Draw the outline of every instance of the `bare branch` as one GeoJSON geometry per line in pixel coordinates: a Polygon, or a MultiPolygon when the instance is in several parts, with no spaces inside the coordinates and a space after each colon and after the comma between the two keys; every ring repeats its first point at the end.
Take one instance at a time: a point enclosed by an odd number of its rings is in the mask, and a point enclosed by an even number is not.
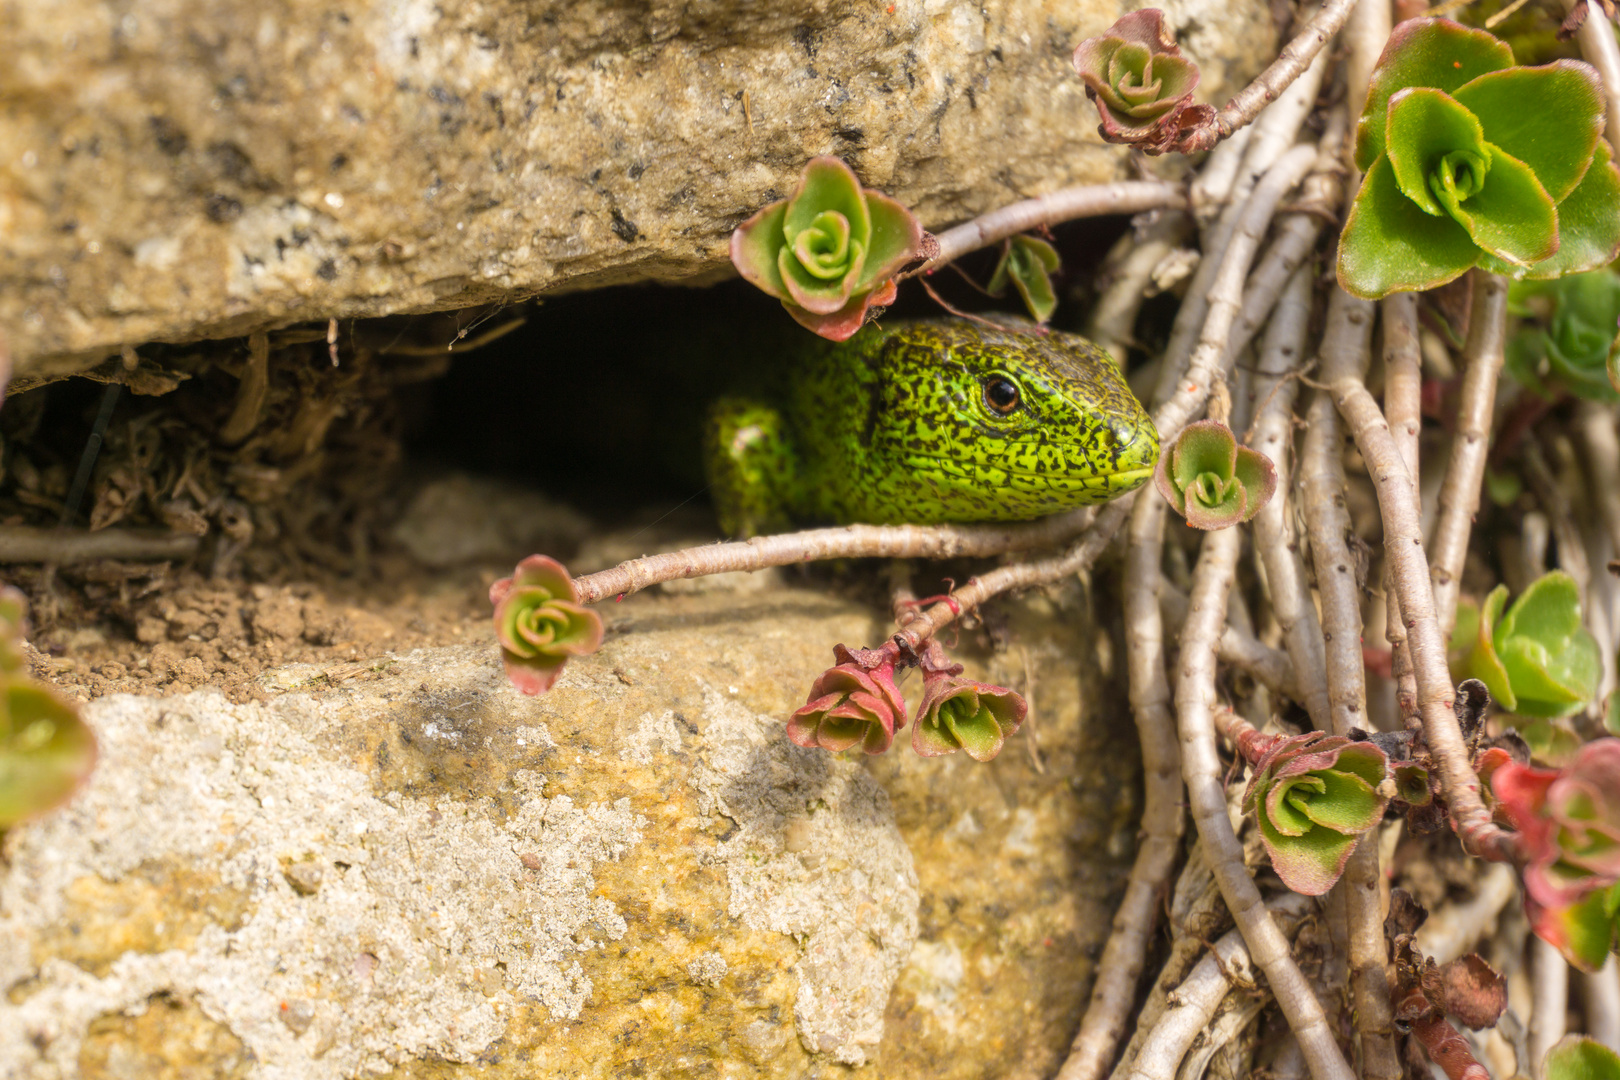
{"type": "Polygon", "coordinates": [[[1384,417],[1359,377],[1342,377],[1331,383],[1333,397],[1351,430],[1376,485],[1384,529],[1386,549],[1407,631],[1417,684],[1424,739],[1438,767],[1454,826],[1466,850],[1494,861],[1511,861],[1518,853],[1517,835],[1500,829],[1482,803],[1478,781],[1453,710],[1454,690],[1447,667],[1445,640],[1441,632],[1423,550],[1420,513],[1416,493],[1384,417]]]}
{"type": "Polygon", "coordinates": [[[1320,1004],[1291,955],[1288,942],[1266,910],[1254,880],[1243,861],[1243,850],[1228,818],[1222,765],[1217,751],[1212,709],[1216,698],[1214,644],[1222,626],[1243,535],[1236,529],[1216,530],[1205,536],[1193,580],[1192,610],[1181,637],[1181,654],[1174,693],[1183,757],[1183,771],[1196,824],[1223,897],[1256,963],[1261,967],[1306,1058],[1314,1080],[1351,1080],[1353,1075],[1340,1052],[1320,1004]]]}
{"type": "Polygon", "coordinates": [[[1087,507],[1031,522],[989,525],[889,526],[855,525],[802,531],[703,546],[626,561],[611,569],[573,579],[583,603],[595,603],[609,596],[623,597],[665,581],[838,558],[871,557],[938,559],[1032,549],[1064,542],[1083,530],[1094,511],[1087,507]]]}
{"type": "Polygon", "coordinates": [[[1439,515],[1435,532],[1431,574],[1436,609],[1442,634],[1448,638],[1455,620],[1458,591],[1474,517],[1477,513],[1489,446],[1496,389],[1503,362],[1507,306],[1507,282],[1503,277],[1475,270],[1469,332],[1463,356],[1464,369],[1455,435],[1439,501],[1439,515]]]}
{"type": "Polygon", "coordinates": [[[961,256],[1030,229],[1086,217],[1136,213],[1145,210],[1164,208],[1184,209],[1187,204],[1184,190],[1178,185],[1157,181],[1122,181],[1113,183],[1065,188],[1042,196],[1013,203],[947,230],[936,237],[939,247],[938,253],[922,266],[901,276],[906,277],[935,270],[961,256]]]}
{"type": "Polygon", "coordinates": [[[198,549],[199,537],[189,535],[110,528],[92,532],[69,529],[53,529],[24,526],[0,526],[0,564],[23,563],[49,563],[65,565],[108,559],[138,561],[162,561],[188,559],[198,549]]]}
{"type": "Polygon", "coordinates": [[[1165,665],[1164,630],[1156,592],[1163,584],[1160,569],[1166,503],[1161,498],[1140,499],[1133,509],[1126,565],[1125,601],[1127,663],[1130,676],[1130,700],[1142,747],[1145,793],[1140,842],[1127,886],[1099,965],[1088,1008],[1058,1080],[1097,1080],[1105,1073],[1134,1008],[1137,987],[1163,895],[1180,854],[1184,822],[1179,756],[1165,665]]]}

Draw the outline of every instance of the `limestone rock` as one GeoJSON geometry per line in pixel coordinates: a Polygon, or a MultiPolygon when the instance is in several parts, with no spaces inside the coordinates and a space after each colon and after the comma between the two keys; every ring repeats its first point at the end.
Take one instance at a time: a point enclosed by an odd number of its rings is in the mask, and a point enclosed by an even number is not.
{"type": "Polygon", "coordinates": [[[977,672],[1017,684],[1026,659],[1043,671],[1034,693],[1044,773],[1021,742],[990,765],[893,753],[868,764],[797,748],[781,725],[838,641],[870,642],[883,630],[865,608],[780,586],[767,593],[639,596],[611,609],[604,650],[571,666],[551,695],[526,700],[507,687],[490,643],[400,654],[335,687],[314,668],[283,668],[266,677],[269,703],[234,705],[207,688],[179,696],[99,698],[86,708],[104,753],[92,783],[65,810],[6,835],[0,881],[0,1074],[24,1079],[141,1075],[527,1077],[706,1074],[722,1066],[727,1076],[1038,1076],[1051,1071],[1072,1034],[1136,824],[1128,729],[1089,706],[1104,675],[1077,608],[1057,614],[1041,597],[1013,608],[1012,641],[977,672]]]}
{"type": "MultiPolygon", "coordinates": [[[[1119,176],[1125,156],[1098,143],[1095,116],[1068,61],[1076,42],[1105,28],[1129,6],[1116,0],[780,0],[764,4],[739,0],[357,0],[337,12],[321,0],[149,0],[129,9],[88,0],[0,0],[8,54],[0,74],[0,300],[0,322],[23,374],[76,370],[145,340],[186,341],[296,322],[434,310],[618,282],[691,280],[729,271],[726,240],[735,224],[790,189],[807,156],[837,153],[936,227],[1060,186],[1119,176]]],[[[1255,72],[1274,40],[1267,6],[1259,0],[1180,0],[1171,17],[1205,71],[1200,93],[1221,102],[1255,72]]]]}

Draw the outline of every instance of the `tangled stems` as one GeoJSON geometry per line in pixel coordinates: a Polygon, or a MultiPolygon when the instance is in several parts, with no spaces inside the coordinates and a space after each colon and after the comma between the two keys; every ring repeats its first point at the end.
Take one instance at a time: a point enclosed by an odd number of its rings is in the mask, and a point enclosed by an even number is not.
{"type": "Polygon", "coordinates": [[[1454,691],[1446,663],[1446,651],[1422,545],[1423,538],[1417,496],[1384,417],[1360,378],[1346,377],[1332,383],[1332,397],[1349,426],[1376,485],[1393,580],[1407,628],[1425,742],[1436,760],[1455,828],[1466,850],[1495,861],[1513,861],[1520,853],[1516,836],[1496,825],[1482,801],[1479,784],[1453,710],[1454,691]]]}

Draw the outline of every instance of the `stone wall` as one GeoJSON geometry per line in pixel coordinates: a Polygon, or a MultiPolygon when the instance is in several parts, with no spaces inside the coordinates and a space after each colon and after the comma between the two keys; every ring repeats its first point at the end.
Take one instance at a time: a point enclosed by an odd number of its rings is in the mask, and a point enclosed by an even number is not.
{"type": "MultiPolygon", "coordinates": [[[[788,191],[809,155],[838,154],[937,228],[1024,196],[1122,175],[1122,153],[1097,141],[1095,115],[1068,63],[1074,45],[1135,5],[1101,0],[364,0],[337,6],[318,0],[52,0],[0,0],[0,259],[0,325],[24,374],[81,369],[129,345],[234,335],[291,322],[443,309],[624,281],[702,281],[728,272],[727,237],[739,220],[788,191]]],[[[1205,71],[1201,93],[1221,101],[1254,72],[1274,40],[1268,7],[1257,0],[1181,0],[1163,5],[1205,71]]]]}

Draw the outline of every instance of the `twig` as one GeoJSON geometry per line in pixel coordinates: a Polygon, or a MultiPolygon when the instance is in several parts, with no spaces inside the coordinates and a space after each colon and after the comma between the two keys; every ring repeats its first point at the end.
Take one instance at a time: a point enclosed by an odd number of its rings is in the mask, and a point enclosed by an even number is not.
{"type": "Polygon", "coordinates": [[[1620,420],[1613,406],[1582,401],[1577,408],[1577,429],[1582,447],[1590,494],[1597,505],[1602,524],[1609,537],[1611,553],[1620,557],[1620,429],[1620,420]]]}
{"type": "MultiPolygon", "coordinates": [[[[1394,439],[1415,486],[1421,491],[1420,477],[1421,391],[1421,351],[1418,334],[1416,293],[1400,293],[1381,301],[1384,335],[1385,383],[1385,413],[1394,439]]],[[[1386,612],[1386,638],[1391,646],[1392,666],[1400,714],[1407,728],[1418,727],[1416,686],[1403,623],[1389,568],[1385,566],[1386,612]]]]}
{"type": "Polygon", "coordinates": [[[1132,233],[1125,238],[1130,244],[1128,252],[1113,270],[1112,279],[1099,297],[1087,323],[1086,336],[1123,365],[1126,349],[1134,340],[1134,328],[1147,285],[1160,262],[1185,240],[1191,226],[1190,218],[1183,211],[1162,214],[1139,235],[1132,233]]]}
{"type": "Polygon", "coordinates": [[[1126,648],[1132,712],[1136,720],[1143,757],[1145,795],[1139,846],[1128,883],[1099,964],[1088,1008],[1058,1080],[1096,1080],[1104,1074],[1135,1005],[1137,985],[1165,889],[1179,857],[1184,826],[1180,764],[1165,666],[1164,631],[1156,592],[1163,585],[1160,564],[1166,503],[1161,498],[1140,499],[1133,508],[1125,568],[1126,648]]]}
{"type": "Polygon", "coordinates": [[[1353,850],[1337,888],[1345,892],[1351,986],[1356,1030],[1362,1047],[1362,1080],[1399,1080],[1403,1073],[1395,1042],[1393,1005],[1386,965],[1386,944],[1381,907],[1381,880],[1380,845],[1364,841],[1353,850]]]}
{"type": "Polygon", "coordinates": [[[1285,46],[1275,61],[1223,108],[1209,125],[1197,129],[1179,141],[1176,150],[1186,153],[1209,149],[1237,129],[1249,123],[1306,70],[1328,40],[1337,33],[1356,4],[1356,0],[1329,0],[1303,31],[1285,46]]]}
{"type": "Polygon", "coordinates": [[[199,541],[197,536],[110,528],[92,532],[63,529],[50,529],[25,526],[0,526],[0,564],[31,563],[48,563],[64,565],[107,559],[138,561],[160,561],[184,559],[195,553],[199,541]]]}
{"type": "Polygon", "coordinates": [[[270,345],[268,334],[259,332],[249,336],[249,355],[239,379],[236,397],[232,412],[218,433],[218,439],[228,447],[243,442],[254,430],[260,421],[268,394],[270,345]]]}
{"type": "MultiPolygon", "coordinates": [[[[1332,732],[1343,735],[1362,723],[1366,714],[1360,588],[1347,540],[1353,530],[1344,501],[1345,476],[1342,459],[1343,431],[1329,396],[1319,393],[1310,407],[1300,466],[1305,516],[1320,603],[1332,732]]],[[[1321,351],[1324,378],[1351,376],[1359,382],[1366,370],[1373,311],[1371,304],[1334,289],[1331,293],[1321,351]]]]}
{"type": "Polygon", "coordinates": [[[1358,120],[1363,110],[1372,71],[1383,50],[1392,29],[1391,5],[1387,3],[1365,3],[1356,5],[1346,20],[1341,36],[1341,45],[1347,47],[1346,76],[1348,114],[1358,120]]]}
{"type": "MultiPolygon", "coordinates": [[[[1222,181],[1214,190],[1227,189],[1224,197],[1228,200],[1214,225],[1205,229],[1202,246],[1203,257],[1186,290],[1156,377],[1154,401],[1164,401],[1173,390],[1189,361],[1207,319],[1209,295],[1225,259],[1226,250],[1260,178],[1271,171],[1285,151],[1295,143],[1300,129],[1314,102],[1313,75],[1318,82],[1321,70],[1314,67],[1283,98],[1264,111],[1253,127],[1253,134],[1230,181],[1222,181]]],[[[1222,159],[1227,148],[1223,143],[1212,156],[1212,160],[1222,159]]]]}
{"type": "Polygon", "coordinates": [[[582,603],[595,603],[609,596],[627,596],[661,582],[727,572],[750,571],[817,560],[859,557],[921,558],[938,559],[1026,550],[1063,542],[1081,531],[1091,518],[1093,508],[1083,508],[1031,522],[991,525],[882,526],[860,525],[824,528],[703,546],[629,560],[613,568],[573,579],[582,603]]]}
{"type": "Polygon", "coordinates": [[[907,277],[937,269],[961,256],[1030,229],[1085,217],[1135,213],[1146,210],[1164,208],[1185,209],[1186,197],[1181,186],[1159,181],[1121,181],[1112,183],[1065,188],[1039,197],[1012,203],[937,235],[939,252],[925,264],[901,276],[907,277]]]}
{"type": "Polygon", "coordinates": [[[1285,376],[1301,362],[1311,303],[1311,272],[1302,269],[1294,274],[1284,289],[1264,341],[1255,388],[1262,401],[1255,422],[1252,446],[1269,457],[1277,471],[1277,490],[1272,500],[1254,519],[1255,545],[1264,565],[1273,610],[1295,672],[1300,699],[1318,729],[1331,730],[1330,702],[1325,677],[1325,654],[1321,628],[1300,557],[1291,504],[1291,453],[1294,441],[1293,408],[1298,392],[1297,381],[1285,376]]]}
{"type": "Polygon", "coordinates": [[[915,653],[932,636],[965,613],[973,610],[992,597],[1004,592],[1049,583],[1087,570],[1106,547],[1124,521],[1139,492],[1130,492],[1106,505],[1064,553],[1050,558],[1011,564],[998,568],[954,591],[949,598],[931,606],[901,628],[892,638],[904,649],[915,653]]]}
{"type": "MultiPolygon", "coordinates": [[[[1238,669],[1276,693],[1296,701],[1302,696],[1293,664],[1288,654],[1268,646],[1249,632],[1237,626],[1229,619],[1217,644],[1217,656],[1222,663],[1238,669]]],[[[1159,605],[1163,620],[1177,631],[1185,621],[1189,608],[1189,599],[1172,585],[1160,580],[1159,605]]]]}
{"type": "Polygon", "coordinates": [[[1454,826],[1466,850],[1494,861],[1511,861],[1518,852],[1517,836],[1496,826],[1481,800],[1479,785],[1453,709],[1454,690],[1447,667],[1445,640],[1437,617],[1435,596],[1429,585],[1417,495],[1383,415],[1358,377],[1341,377],[1331,385],[1334,400],[1348,424],[1375,483],[1383,525],[1386,550],[1407,631],[1416,680],[1425,743],[1436,760],[1454,826]]]}
{"type": "Polygon", "coordinates": [[[1474,516],[1477,512],[1488,450],[1497,383],[1503,362],[1507,307],[1507,281],[1502,277],[1476,270],[1469,331],[1463,355],[1464,368],[1455,434],[1439,500],[1439,514],[1434,537],[1431,576],[1433,583],[1434,605],[1443,637],[1449,637],[1455,618],[1459,586],[1474,516]]]}
{"type": "Polygon", "coordinates": [[[1557,948],[1535,935],[1530,940],[1533,1007],[1529,1022],[1529,1052],[1538,1077],[1542,1076],[1542,1063],[1547,1053],[1565,1035],[1569,976],[1569,965],[1557,948]]]}
{"type": "Polygon", "coordinates": [[[1434,912],[1419,930],[1415,944],[1418,950],[1443,965],[1464,955],[1482,937],[1490,933],[1498,916],[1518,895],[1517,874],[1506,864],[1492,864],[1483,868],[1475,883],[1473,894],[1465,902],[1444,904],[1434,912]]]}
{"type": "MultiPolygon", "coordinates": [[[[1584,59],[1597,69],[1603,83],[1607,104],[1607,134],[1613,151],[1620,156],[1620,47],[1617,43],[1613,25],[1600,11],[1589,9],[1589,15],[1577,33],[1584,59]]],[[[1575,0],[1565,0],[1566,11],[1573,8],[1575,0]]]]}
{"type": "Polygon", "coordinates": [[[1586,1034],[1611,1049],[1620,1050],[1620,967],[1611,954],[1597,972],[1583,974],[1583,997],[1586,1034]]]}
{"type": "MultiPolygon", "coordinates": [[[[1205,1031],[1223,999],[1233,990],[1233,977],[1252,980],[1251,957],[1240,931],[1234,930],[1222,936],[1175,990],[1173,1001],[1147,1037],[1123,1080],[1161,1080],[1178,1075],[1178,1066],[1200,1034],[1205,1031]]],[[[1306,897],[1287,892],[1265,904],[1281,935],[1292,938],[1315,907],[1306,897]]]]}
{"type": "MultiPolygon", "coordinates": [[[[1268,317],[1281,296],[1288,281],[1313,249],[1323,226],[1323,219],[1316,212],[1288,213],[1282,219],[1272,243],[1246,284],[1242,309],[1234,327],[1230,347],[1234,353],[1241,352],[1268,317]]],[[[1346,128],[1345,112],[1336,109],[1330,115],[1328,125],[1319,144],[1319,156],[1311,173],[1303,182],[1299,204],[1320,208],[1330,214],[1336,212],[1342,194],[1338,176],[1342,171],[1339,152],[1346,128]]]]}
{"type": "Polygon", "coordinates": [[[1181,636],[1181,652],[1175,685],[1175,701],[1182,751],[1184,777],[1196,825],[1224,899],[1257,964],[1263,969],[1281,1008],[1304,1053],[1314,1080],[1349,1080],[1353,1075],[1339,1050],[1321,1006],[1290,953],[1288,942],[1266,911],[1258,889],[1243,860],[1243,851],[1230,822],[1212,716],[1216,697],[1214,643],[1225,620],[1226,604],[1243,538],[1238,529],[1213,530],[1204,538],[1193,580],[1192,610],[1181,636]]]}

